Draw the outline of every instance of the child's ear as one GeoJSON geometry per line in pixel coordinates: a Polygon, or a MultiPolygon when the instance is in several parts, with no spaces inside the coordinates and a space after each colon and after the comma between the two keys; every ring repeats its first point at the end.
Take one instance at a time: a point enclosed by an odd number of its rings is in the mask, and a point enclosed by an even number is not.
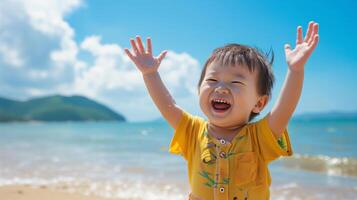
{"type": "Polygon", "coordinates": [[[257,103],[256,104],[253,109],[252,112],[256,113],[260,113],[267,104],[269,100],[269,96],[267,95],[262,95],[264,96],[260,96],[257,103]]]}

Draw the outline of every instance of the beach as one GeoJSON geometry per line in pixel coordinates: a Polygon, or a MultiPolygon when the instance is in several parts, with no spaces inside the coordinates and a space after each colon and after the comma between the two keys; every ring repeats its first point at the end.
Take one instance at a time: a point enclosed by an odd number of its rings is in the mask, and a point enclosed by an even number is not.
{"type": "MultiPolygon", "coordinates": [[[[135,123],[125,122],[88,122],[76,123],[72,122],[52,123],[30,122],[32,123],[12,123],[0,124],[0,199],[11,200],[71,199],[75,200],[88,199],[99,200],[106,199],[129,200],[186,200],[189,192],[186,163],[182,157],[170,154],[167,150],[173,133],[173,129],[163,122],[140,122],[135,123]]],[[[285,200],[353,199],[357,196],[357,133],[357,123],[353,121],[293,121],[288,127],[294,153],[292,157],[279,159],[269,166],[272,178],[271,193],[271,199],[285,200]]]]}
{"type": "Polygon", "coordinates": [[[45,187],[45,186],[37,188],[27,185],[16,185],[14,186],[6,186],[0,187],[0,195],[1,199],[8,200],[65,200],[104,200],[104,198],[94,197],[77,194],[66,192],[55,191],[45,187]]]}

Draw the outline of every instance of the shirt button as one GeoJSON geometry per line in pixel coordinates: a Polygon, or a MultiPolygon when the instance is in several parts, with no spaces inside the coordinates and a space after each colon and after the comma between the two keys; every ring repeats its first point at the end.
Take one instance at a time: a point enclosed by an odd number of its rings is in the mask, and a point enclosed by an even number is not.
{"type": "Polygon", "coordinates": [[[224,187],[222,187],[219,189],[221,193],[224,193],[224,187]]]}
{"type": "Polygon", "coordinates": [[[221,151],[223,152],[219,152],[221,153],[219,154],[221,158],[225,158],[226,156],[225,152],[221,151]]]}
{"type": "Polygon", "coordinates": [[[220,143],[223,145],[227,143],[226,142],[224,139],[220,139],[220,143]]]}

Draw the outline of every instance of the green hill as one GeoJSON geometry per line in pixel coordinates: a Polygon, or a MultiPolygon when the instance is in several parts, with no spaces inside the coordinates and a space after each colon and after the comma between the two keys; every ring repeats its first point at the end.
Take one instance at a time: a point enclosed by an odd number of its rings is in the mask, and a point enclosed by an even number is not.
{"type": "Polygon", "coordinates": [[[108,120],[125,121],[125,117],[113,111],[107,107],[85,97],[81,96],[68,96],[54,95],[56,96],[51,96],[32,99],[25,101],[20,101],[12,100],[0,97],[0,122],[17,121],[27,121],[31,120],[40,121],[96,121],[108,120]]]}

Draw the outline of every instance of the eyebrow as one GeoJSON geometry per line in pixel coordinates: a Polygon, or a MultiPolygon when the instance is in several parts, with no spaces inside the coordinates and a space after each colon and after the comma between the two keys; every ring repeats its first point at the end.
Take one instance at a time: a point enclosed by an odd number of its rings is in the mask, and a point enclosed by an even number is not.
{"type": "MultiPolygon", "coordinates": [[[[239,73],[233,73],[234,77],[237,78],[245,80],[247,79],[243,74],[239,73]]],[[[210,73],[208,73],[214,75],[218,74],[218,72],[214,72],[214,71],[210,73]]]]}
{"type": "Polygon", "coordinates": [[[243,74],[237,73],[235,74],[234,75],[234,76],[239,78],[242,79],[246,80],[246,78],[243,74]]]}

